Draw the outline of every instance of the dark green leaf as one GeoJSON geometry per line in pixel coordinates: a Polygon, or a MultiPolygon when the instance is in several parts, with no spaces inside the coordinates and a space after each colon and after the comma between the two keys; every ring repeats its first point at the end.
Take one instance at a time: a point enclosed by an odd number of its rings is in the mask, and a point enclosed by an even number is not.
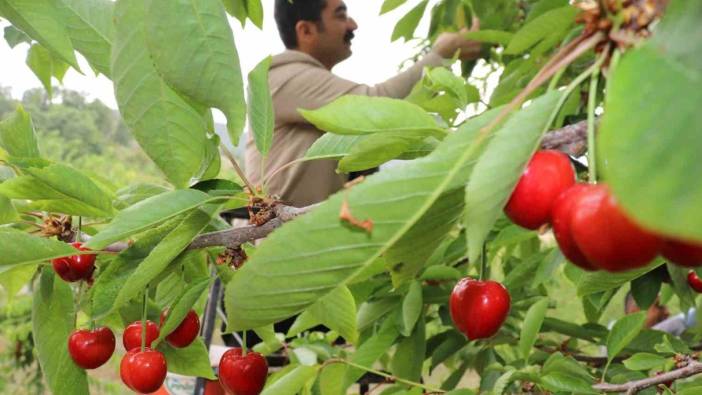
{"type": "Polygon", "coordinates": [[[346,339],[349,343],[355,343],[357,339],[358,335],[356,327],[356,305],[353,296],[347,287],[342,286],[327,295],[311,306],[302,314],[298,318],[293,326],[288,333],[288,337],[293,336],[317,324],[323,324],[329,328],[337,332],[346,339]]]}
{"type": "MultiPolygon", "coordinates": [[[[362,366],[371,367],[375,361],[388,352],[390,348],[395,342],[399,334],[395,325],[397,314],[391,314],[383,322],[377,332],[358,347],[351,357],[351,362],[362,366]]],[[[345,388],[358,380],[363,375],[364,371],[356,368],[349,368],[346,373],[345,380],[345,388]]]]}
{"type": "Polygon", "coordinates": [[[31,43],[31,38],[23,32],[14,26],[11,25],[4,28],[4,37],[10,47],[13,48],[17,45],[21,43],[31,43]]]}
{"type": "Polygon", "coordinates": [[[174,348],[166,343],[162,343],[156,347],[162,352],[166,358],[169,372],[187,376],[202,377],[211,380],[216,380],[213,369],[210,364],[210,360],[208,351],[202,339],[198,337],[188,346],[184,348],[174,348]]]}
{"type": "Polygon", "coordinates": [[[632,295],[638,307],[643,310],[647,310],[654,302],[658,296],[661,286],[661,279],[656,276],[655,272],[650,272],[645,275],[632,280],[631,285],[631,289],[632,295]]]}
{"type": "Polygon", "coordinates": [[[683,311],[687,311],[691,307],[696,307],[695,299],[697,294],[692,291],[687,281],[687,276],[690,268],[681,267],[673,264],[667,263],[666,266],[671,279],[671,284],[675,293],[680,300],[680,304],[683,311]]]}
{"type": "Polygon", "coordinates": [[[417,281],[410,282],[410,284],[408,293],[404,296],[402,307],[402,319],[401,334],[404,336],[410,336],[414,329],[415,324],[419,318],[423,310],[422,289],[421,283],[417,281]]]}
{"type": "Polygon", "coordinates": [[[160,332],[156,342],[160,342],[167,336],[177,328],[210,284],[210,278],[206,278],[188,286],[182,293],[173,303],[168,309],[168,313],[164,322],[160,324],[160,332]]]}
{"type": "Polygon", "coordinates": [[[74,303],[73,294],[69,285],[54,275],[54,271],[45,266],[42,271],[38,289],[33,292],[32,323],[32,334],[42,371],[52,393],[56,394],[77,395],[89,394],[86,371],[75,364],[68,353],[67,340],[74,327],[74,303]]]}
{"type": "Polygon", "coordinates": [[[549,34],[564,31],[574,23],[575,17],[579,12],[578,8],[567,6],[551,10],[535,18],[518,30],[503,53],[510,55],[520,54],[547,37],[549,34]]]}
{"type": "Polygon", "coordinates": [[[646,319],[646,312],[640,312],[625,316],[615,322],[611,330],[606,342],[608,362],[610,361],[622,351],[639,333],[643,329],[643,325],[646,319]]]}
{"type": "Polygon", "coordinates": [[[530,307],[525,316],[519,340],[519,349],[522,355],[528,363],[528,359],[531,349],[534,345],[545,317],[546,311],[548,307],[548,299],[544,298],[530,307]]]}
{"type": "Polygon", "coordinates": [[[398,344],[391,363],[391,370],[394,376],[417,382],[421,381],[422,375],[422,369],[426,352],[426,335],[424,318],[422,316],[417,322],[409,337],[403,338],[398,344]]]}
{"type": "Polygon", "coordinates": [[[591,272],[585,273],[580,279],[577,284],[577,293],[579,297],[616,288],[660,266],[664,262],[657,260],[647,266],[642,268],[619,273],[611,273],[603,271],[591,272]]]}

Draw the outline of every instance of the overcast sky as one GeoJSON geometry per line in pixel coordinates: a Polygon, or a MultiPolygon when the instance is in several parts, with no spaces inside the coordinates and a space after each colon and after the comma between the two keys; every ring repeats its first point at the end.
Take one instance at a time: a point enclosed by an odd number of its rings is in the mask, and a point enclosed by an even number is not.
{"type": "MultiPolygon", "coordinates": [[[[352,57],[336,67],[333,71],[343,77],[359,82],[371,84],[384,81],[397,73],[399,64],[417,52],[416,42],[405,43],[398,41],[391,43],[390,38],[395,22],[414,6],[414,2],[410,2],[388,14],[382,16],[378,15],[382,1],[374,0],[346,0],[350,15],[356,20],[359,26],[352,47],[354,53],[352,57]]],[[[230,23],[233,28],[244,76],[265,56],[281,52],[284,48],[278,36],[273,15],[273,0],[264,0],[264,27],[262,31],[249,22],[243,30],[237,20],[230,18],[230,23]]],[[[0,86],[10,87],[14,97],[21,98],[25,90],[42,86],[39,81],[25,64],[26,53],[29,46],[23,43],[11,50],[4,39],[0,39],[0,86]]],[[[91,98],[96,98],[113,108],[117,108],[111,81],[102,76],[96,78],[84,61],[80,59],[82,68],[88,74],[84,76],[71,69],[64,78],[64,87],[83,92],[91,98]]],[[[423,20],[417,32],[418,37],[424,36],[427,30],[428,20],[423,20]]],[[[216,114],[217,119],[223,121],[221,114],[216,114]]],[[[0,22],[1,27],[7,26],[7,22],[0,22]]]]}

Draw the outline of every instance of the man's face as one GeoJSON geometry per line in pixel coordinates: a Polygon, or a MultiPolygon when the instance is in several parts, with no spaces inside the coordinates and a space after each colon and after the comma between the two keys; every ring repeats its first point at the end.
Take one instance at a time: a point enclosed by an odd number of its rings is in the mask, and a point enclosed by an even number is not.
{"type": "Polygon", "coordinates": [[[317,35],[315,52],[318,57],[328,68],[348,58],[351,54],[351,41],[354,36],[353,32],[357,29],[357,25],[355,21],[347,15],[347,8],[345,4],[342,0],[327,0],[327,4],[322,11],[322,21],[321,28],[317,28],[317,35]]]}

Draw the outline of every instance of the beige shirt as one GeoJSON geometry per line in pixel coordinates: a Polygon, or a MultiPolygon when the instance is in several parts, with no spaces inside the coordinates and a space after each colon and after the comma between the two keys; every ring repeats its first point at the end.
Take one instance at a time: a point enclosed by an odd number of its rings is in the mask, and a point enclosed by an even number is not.
{"type": "MultiPolygon", "coordinates": [[[[312,110],[321,107],[346,94],[403,98],[409,94],[413,86],[421,77],[424,66],[439,66],[443,60],[438,54],[431,52],[405,71],[382,83],[372,86],[356,83],[334,75],[312,56],[298,51],[288,50],[273,57],[269,75],[269,83],[272,95],[275,118],[274,134],[271,148],[265,160],[265,175],[269,174],[280,167],[296,159],[303,157],[308,149],[323,133],[305,120],[299,113],[298,109],[312,110]]],[[[306,206],[321,201],[342,188],[347,179],[347,174],[336,174],[337,160],[316,160],[298,163],[278,173],[268,183],[268,194],[279,196],[286,203],[298,207],[306,206]]],[[[253,135],[250,130],[246,148],[246,176],[255,185],[259,185],[263,182],[261,169],[263,160],[254,143],[253,135]]]]}

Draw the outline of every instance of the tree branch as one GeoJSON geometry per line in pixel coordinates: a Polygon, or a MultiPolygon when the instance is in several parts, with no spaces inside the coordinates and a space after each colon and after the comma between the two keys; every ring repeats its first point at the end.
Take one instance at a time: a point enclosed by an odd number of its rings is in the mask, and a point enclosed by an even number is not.
{"type": "Polygon", "coordinates": [[[652,377],[644,379],[632,381],[621,384],[615,384],[605,383],[597,384],[592,387],[596,390],[606,392],[625,392],[626,395],[633,395],[644,389],[649,387],[692,376],[697,374],[702,373],[702,363],[692,359],[693,358],[688,358],[688,362],[687,366],[677,369],[652,377]]]}
{"type": "Polygon", "coordinates": [[[554,130],[546,134],[542,140],[541,147],[545,149],[555,149],[576,157],[583,155],[587,149],[587,121],[584,120],[571,125],[565,126],[559,129],[554,130]]]}

